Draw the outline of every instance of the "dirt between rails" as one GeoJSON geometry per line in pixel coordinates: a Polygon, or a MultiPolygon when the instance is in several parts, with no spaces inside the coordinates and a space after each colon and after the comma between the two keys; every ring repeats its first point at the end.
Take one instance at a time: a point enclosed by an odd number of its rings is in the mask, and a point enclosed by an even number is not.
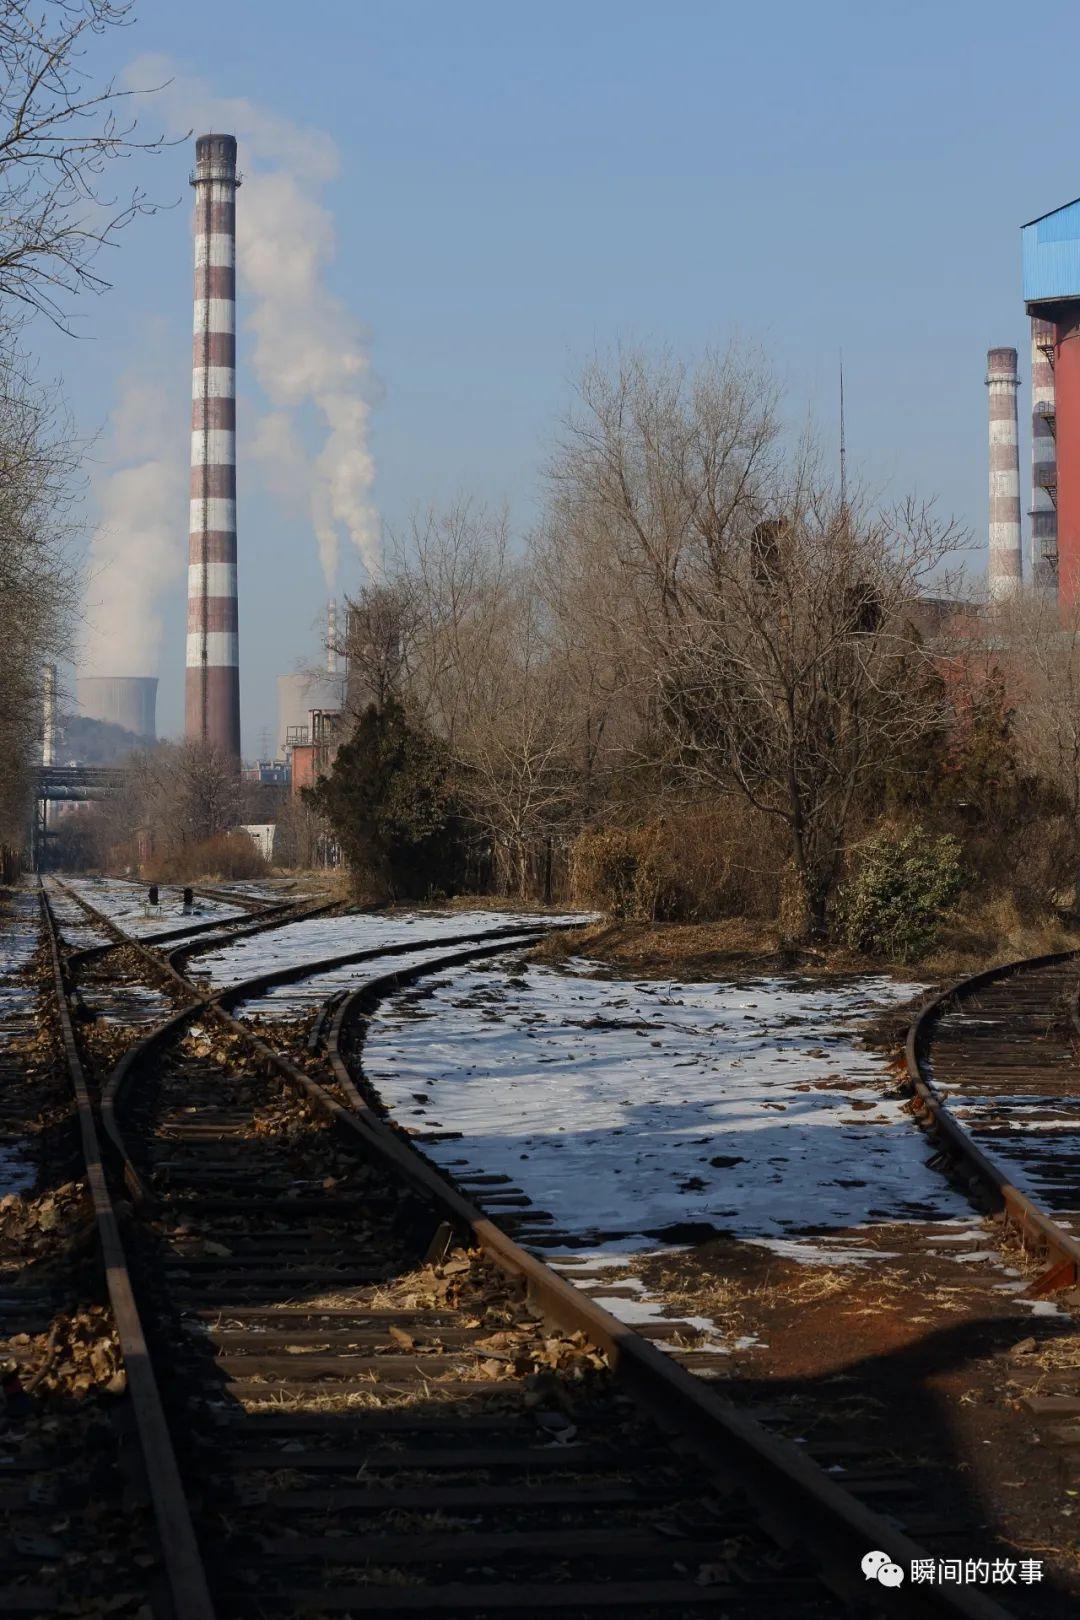
{"type": "MultiPolygon", "coordinates": [[[[1033,1309],[1016,1295],[1041,1268],[995,1217],[979,1225],[975,1209],[965,1245],[928,1241],[948,1230],[930,1223],[896,1223],[822,1235],[823,1252],[859,1248],[861,1264],[816,1264],[789,1259],[751,1242],[722,1238],[635,1258],[589,1276],[596,1294],[636,1277],[673,1317],[709,1318],[722,1332],[730,1352],[716,1357],[713,1387],[793,1443],[807,1446],[841,1486],[847,1473],[871,1474],[898,1488],[898,1495],[868,1496],[868,1505],[906,1525],[934,1558],[1042,1560],[1044,1577],[1038,1585],[987,1586],[983,1589],[1016,1616],[1073,1620],[1080,1589],[1080,1449],[1058,1444],[1061,1424],[1034,1416],[1023,1404],[1027,1395],[1080,1387],[1080,1325],[1068,1303],[1033,1309]],[[856,1458],[852,1445],[870,1449],[856,1458]]],[[[311,1015],[295,1020],[244,1019],[268,1041],[302,1061],[311,1015]]],[[[905,1024],[893,1008],[883,1013],[872,1038],[890,1045],[905,1024]]],[[[333,1094],[338,1089],[319,1057],[320,1080],[333,1094]]]]}
{"type": "MultiPolygon", "coordinates": [[[[1023,1404],[1030,1395],[1080,1389],[1080,1326],[1074,1309],[1037,1315],[1002,1288],[1002,1262],[1029,1277],[1038,1269],[993,1219],[986,1226],[986,1260],[962,1260],[927,1244],[923,1230],[893,1224],[857,1234],[881,1253],[881,1260],[838,1266],[797,1263],[750,1243],[718,1239],[687,1250],[643,1257],[632,1267],[651,1293],[687,1315],[709,1316],[728,1332],[734,1347],[718,1368],[719,1392],[754,1409],[790,1441],[809,1446],[844,1485],[843,1443],[863,1443],[873,1449],[872,1471],[911,1483],[912,1495],[874,1503],[880,1510],[918,1521],[911,1533],[939,1558],[1042,1559],[1045,1578],[1039,1585],[985,1588],[1016,1615],[1074,1616],[1080,1587],[1080,1448],[1060,1440],[1070,1421],[1036,1417],[1023,1404]]],[[[843,1243],[843,1234],[829,1233],[828,1243],[843,1243]]],[[[868,1467],[861,1457],[849,1469],[868,1467]]]]}
{"type": "Polygon", "coordinates": [[[159,1563],[149,1511],[125,1462],[124,1372],[105,1292],[79,1144],[73,1092],[59,1038],[49,954],[41,947],[15,980],[33,993],[30,1030],[4,1042],[6,1071],[2,1101],[5,1132],[20,1141],[35,1173],[32,1186],[0,1196],[0,1465],[6,1487],[0,1494],[0,1543],[7,1565],[0,1586],[28,1584],[51,1590],[62,1613],[88,1620],[115,1614],[119,1620],[151,1620],[143,1601],[148,1573],[159,1563]]]}

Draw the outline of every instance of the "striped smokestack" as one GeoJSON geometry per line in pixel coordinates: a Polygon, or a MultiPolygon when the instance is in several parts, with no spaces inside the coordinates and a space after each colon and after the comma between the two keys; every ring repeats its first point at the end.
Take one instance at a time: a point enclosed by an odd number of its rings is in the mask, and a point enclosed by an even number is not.
{"type": "Polygon", "coordinates": [[[1000,600],[1018,591],[1021,585],[1022,563],[1017,406],[1017,351],[1013,348],[996,348],[988,351],[986,381],[989,392],[989,564],[988,579],[990,600],[1000,600]]]}
{"type": "Polygon", "coordinates": [[[1032,345],[1031,397],[1032,421],[1031,578],[1036,589],[1051,594],[1057,593],[1057,526],[1056,493],[1055,384],[1053,358],[1056,330],[1053,322],[1034,316],[1031,321],[1032,345]]]}
{"type": "Polygon", "coordinates": [[[237,142],[232,135],[207,134],[196,138],[196,165],[190,181],[195,190],[195,276],[187,646],[186,657],[186,737],[211,743],[238,760],[240,755],[235,473],[235,194],[239,181],[236,168],[237,142]]]}
{"type": "Polygon", "coordinates": [[[43,665],[43,717],[42,762],[43,766],[53,766],[56,762],[57,734],[57,666],[53,663],[43,665]]]}
{"type": "Polygon", "coordinates": [[[327,624],[327,672],[332,675],[336,674],[338,669],[337,622],[337,613],[336,602],[333,598],[328,601],[327,624]]]}

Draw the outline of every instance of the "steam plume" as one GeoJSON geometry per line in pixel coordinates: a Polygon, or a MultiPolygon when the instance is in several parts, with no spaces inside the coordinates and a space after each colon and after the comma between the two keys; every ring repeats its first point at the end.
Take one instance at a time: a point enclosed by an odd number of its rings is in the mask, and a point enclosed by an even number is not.
{"type": "MultiPolygon", "coordinates": [[[[174,402],[178,388],[182,400],[186,376],[182,360],[175,377],[159,360],[144,359],[120,377],[117,402],[110,416],[103,449],[110,472],[95,480],[101,515],[100,526],[92,538],[81,664],[86,673],[137,675],[156,672],[163,628],[159,602],[163,587],[182,574],[186,540],[186,470],[176,429],[174,402]]],[[[162,354],[162,322],[152,322],[141,347],[146,356],[162,354]]]]}
{"type": "Polygon", "coordinates": [[[337,146],[325,132],[300,127],[242,98],[217,98],[203,81],[178,74],[170,63],[154,57],[134,63],[128,73],[131,83],[171,83],[153,99],[154,114],[167,117],[178,134],[193,128],[224,129],[237,135],[245,186],[237,215],[239,276],[248,326],[255,335],[253,363],[257,378],[275,410],[255,424],[246,446],[263,467],[268,487],[310,513],[328,586],[335,583],[342,538],[353,544],[369,570],[378,564],[378,523],[371,496],[375,470],[368,445],[369,407],[365,392],[370,364],[360,324],[325,284],[336,249],[333,217],[320,195],[339,170],[337,146]],[[310,456],[305,443],[304,422],[312,416],[323,433],[321,448],[310,456]]]}

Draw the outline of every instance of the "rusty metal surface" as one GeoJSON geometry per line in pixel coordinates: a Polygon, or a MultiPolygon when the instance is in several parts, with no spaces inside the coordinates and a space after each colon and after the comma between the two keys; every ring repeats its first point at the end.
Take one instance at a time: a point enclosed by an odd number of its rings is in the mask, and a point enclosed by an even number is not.
{"type": "Polygon", "coordinates": [[[68,991],[47,896],[41,890],[41,902],[52,958],[58,1017],[68,1067],[76,1097],[80,1137],[111,1305],[121,1346],[135,1416],[177,1620],[214,1620],[214,1612],[160,1395],[132,1285],[116,1213],[109,1191],[90,1097],[68,1007],[68,991]]]}
{"type": "MultiPolygon", "coordinates": [[[[1075,997],[1077,952],[1058,952],[1009,963],[962,979],[925,1004],[909,1028],[905,1052],[907,1073],[914,1091],[913,1108],[940,1136],[947,1149],[1025,1237],[1047,1253],[1048,1270],[1032,1287],[1032,1296],[1073,1285],[1080,1276],[1080,1193],[1076,1194],[1074,1208],[1047,1210],[1019,1187],[991,1152],[982,1150],[971,1130],[951,1112],[935,1079],[977,1092],[988,1088],[1005,1099],[1031,1096],[1034,1085],[1042,1096],[1058,1087],[1075,1096],[1080,1086],[1074,1054],[1058,1044],[1047,1057],[1034,1045],[1033,1032],[1017,1030],[1026,999],[1033,997],[1036,1021],[1064,1020],[1063,987],[1070,986],[1070,1005],[1075,997]],[[948,1044],[942,1039],[947,1019],[955,1021],[948,1044]]],[[[1076,1149],[1074,1189],[1080,1188],[1080,1113],[1078,1109],[1076,1149]]]]}

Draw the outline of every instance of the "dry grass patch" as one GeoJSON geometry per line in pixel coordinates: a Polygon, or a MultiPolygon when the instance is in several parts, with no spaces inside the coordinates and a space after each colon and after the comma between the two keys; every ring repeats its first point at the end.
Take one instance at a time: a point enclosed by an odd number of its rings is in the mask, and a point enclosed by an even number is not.
{"type": "Polygon", "coordinates": [[[959,978],[1005,961],[1060,951],[1080,949],[1080,933],[1056,916],[1022,917],[1011,895],[1002,895],[985,900],[968,911],[956,914],[942,926],[937,946],[918,967],[938,979],[949,980],[959,978]]]}
{"type": "Polygon", "coordinates": [[[531,953],[536,960],[560,963],[573,956],[585,956],[642,977],[709,978],[728,975],[733,971],[767,971],[781,965],[780,936],[773,925],[746,918],[730,918],[711,923],[598,922],[550,936],[531,953]]]}

